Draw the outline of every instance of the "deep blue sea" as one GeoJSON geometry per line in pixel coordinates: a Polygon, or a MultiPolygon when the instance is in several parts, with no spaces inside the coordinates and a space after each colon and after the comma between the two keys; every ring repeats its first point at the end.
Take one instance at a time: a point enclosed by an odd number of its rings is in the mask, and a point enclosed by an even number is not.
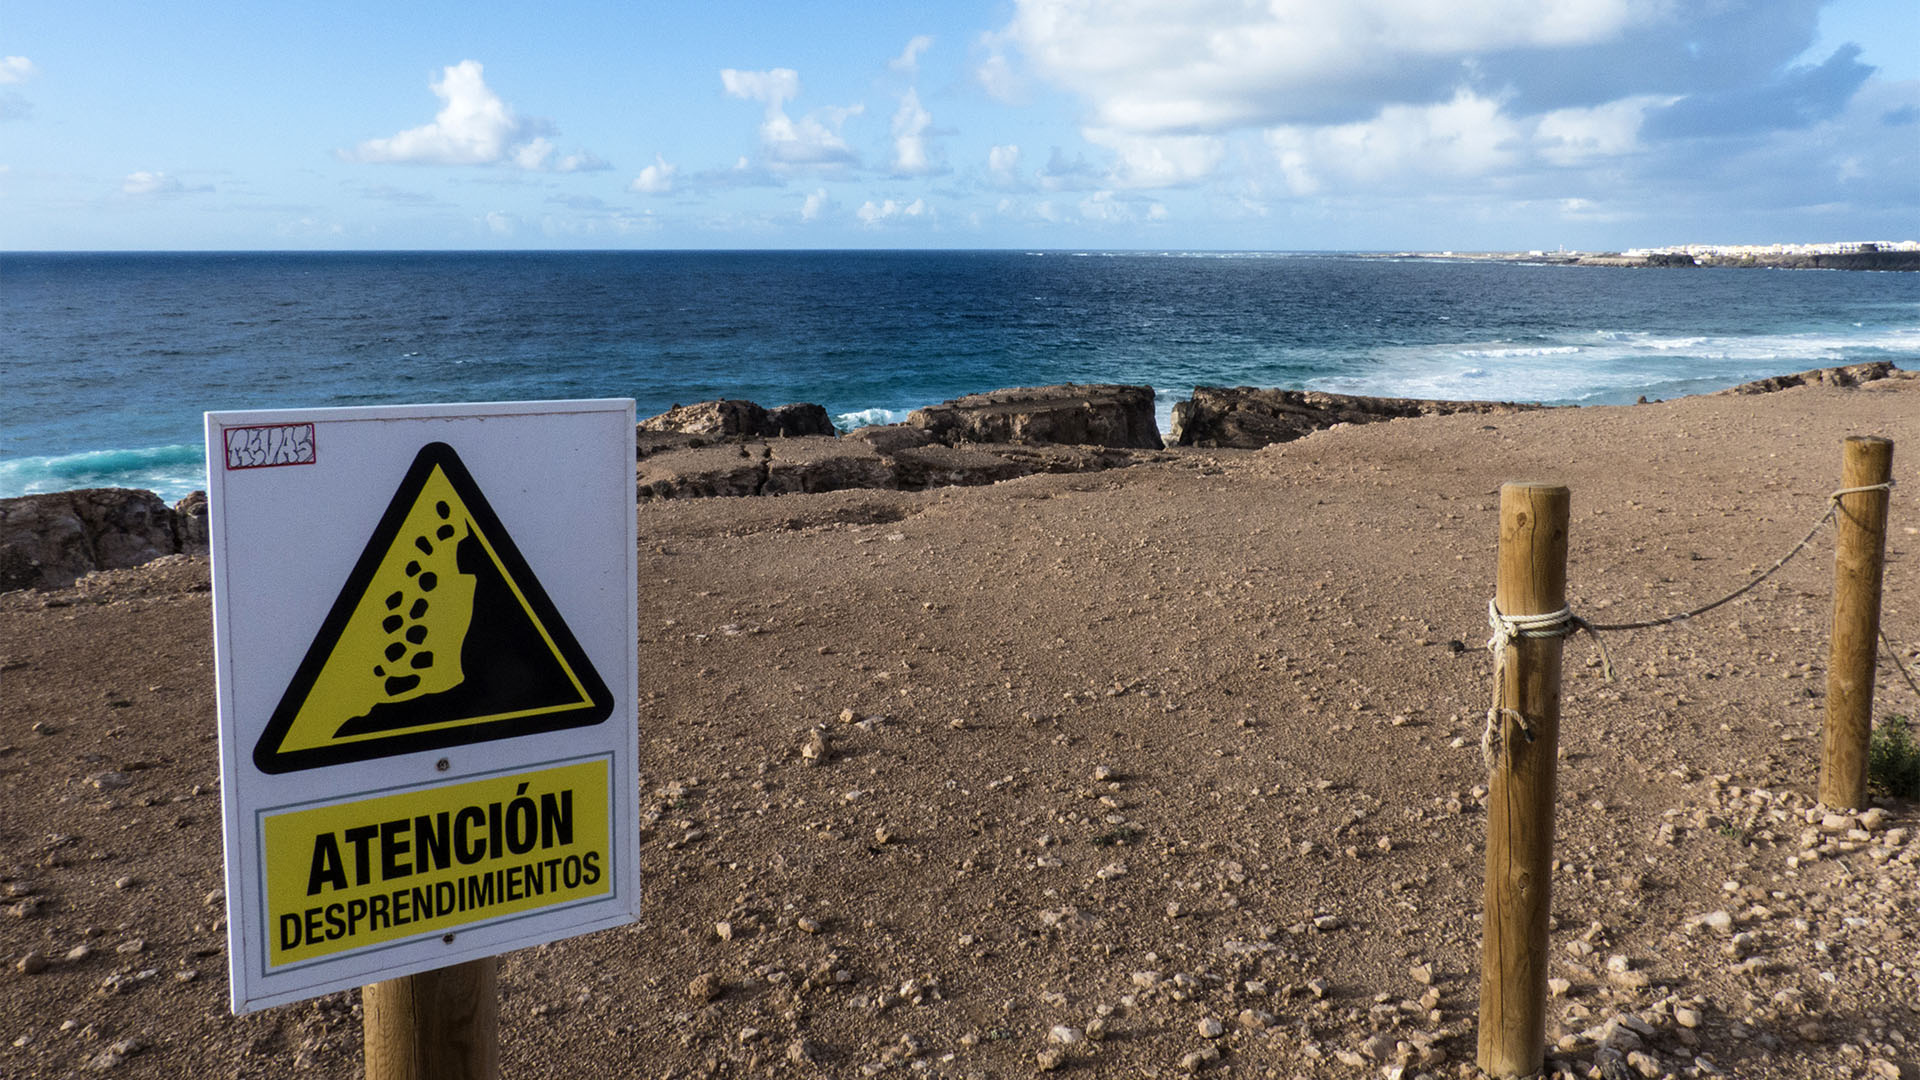
{"type": "Polygon", "coordinates": [[[201,412],[224,409],[584,397],[635,397],[642,417],[676,404],[718,397],[822,403],[844,428],[902,418],[909,409],[969,392],[1068,381],[1149,384],[1158,390],[1162,418],[1195,384],[1272,386],[1394,396],[1613,404],[1706,391],[1773,374],[1881,358],[1920,367],[1920,274],[1712,269],[1638,270],[1310,254],[1137,252],[636,252],[624,253],[0,254],[0,497],[105,484],[151,488],[171,500],[204,485],[201,412]]]}

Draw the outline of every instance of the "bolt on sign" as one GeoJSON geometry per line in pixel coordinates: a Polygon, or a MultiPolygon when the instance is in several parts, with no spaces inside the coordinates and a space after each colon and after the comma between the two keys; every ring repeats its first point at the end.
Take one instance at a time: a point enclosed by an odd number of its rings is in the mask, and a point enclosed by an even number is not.
{"type": "Polygon", "coordinates": [[[232,1009],[250,1011],[632,922],[638,917],[634,407],[631,399],[208,413],[209,500],[232,1009]]]}

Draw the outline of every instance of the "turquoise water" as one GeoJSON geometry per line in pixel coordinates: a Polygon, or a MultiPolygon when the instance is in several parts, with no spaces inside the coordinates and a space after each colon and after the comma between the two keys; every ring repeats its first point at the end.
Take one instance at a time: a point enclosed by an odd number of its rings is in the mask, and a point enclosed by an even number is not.
{"type": "Polygon", "coordinates": [[[205,484],[200,415],[204,410],[573,397],[635,397],[643,417],[674,404],[722,396],[823,403],[843,428],[901,419],[909,409],[969,392],[1066,381],[1139,383],[1156,387],[1162,416],[1196,384],[1277,386],[1396,396],[1614,404],[1712,390],[1772,374],[1883,358],[1920,367],[1920,275],[1806,271],[1640,270],[1268,253],[883,252],[598,252],[594,253],[143,254],[0,255],[0,496],[106,484],[150,488],[171,499],[205,484]]]}

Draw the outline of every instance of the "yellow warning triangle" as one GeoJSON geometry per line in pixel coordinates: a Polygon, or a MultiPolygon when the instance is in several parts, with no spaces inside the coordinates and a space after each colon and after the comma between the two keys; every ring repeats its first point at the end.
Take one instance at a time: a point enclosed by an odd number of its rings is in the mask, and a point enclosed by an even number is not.
{"type": "Polygon", "coordinates": [[[264,772],[279,773],[600,723],[612,713],[612,700],[604,684],[455,452],[442,442],[420,449],[254,749],[254,762],[264,772]]]}

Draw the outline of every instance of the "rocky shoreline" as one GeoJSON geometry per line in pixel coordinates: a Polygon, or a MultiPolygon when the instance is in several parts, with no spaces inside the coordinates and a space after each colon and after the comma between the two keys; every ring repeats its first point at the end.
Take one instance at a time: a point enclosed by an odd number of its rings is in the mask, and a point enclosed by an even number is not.
{"type": "MultiPolygon", "coordinates": [[[[722,400],[675,407],[638,423],[636,485],[641,501],[980,486],[1036,474],[1088,473],[1174,459],[1186,451],[1259,449],[1339,427],[1454,414],[1505,415],[1546,408],[1529,403],[1398,399],[1255,387],[1196,387],[1190,399],[1176,404],[1167,440],[1158,430],[1151,387],[1065,384],[973,394],[915,411],[901,424],[864,427],[840,436],[821,405],[798,403],[766,408],[750,401],[722,400]]],[[[197,491],[170,507],[152,492],[129,489],[85,489],[0,499],[0,590],[65,587],[90,572],[134,567],[168,555],[207,552],[206,495],[197,491]]],[[[1726,394],[1766,393],[1803,385],[1849,387],[1882,379],[1914,377],[1887,361],[1776,376],[1719,392],[1726,394]]]]}

